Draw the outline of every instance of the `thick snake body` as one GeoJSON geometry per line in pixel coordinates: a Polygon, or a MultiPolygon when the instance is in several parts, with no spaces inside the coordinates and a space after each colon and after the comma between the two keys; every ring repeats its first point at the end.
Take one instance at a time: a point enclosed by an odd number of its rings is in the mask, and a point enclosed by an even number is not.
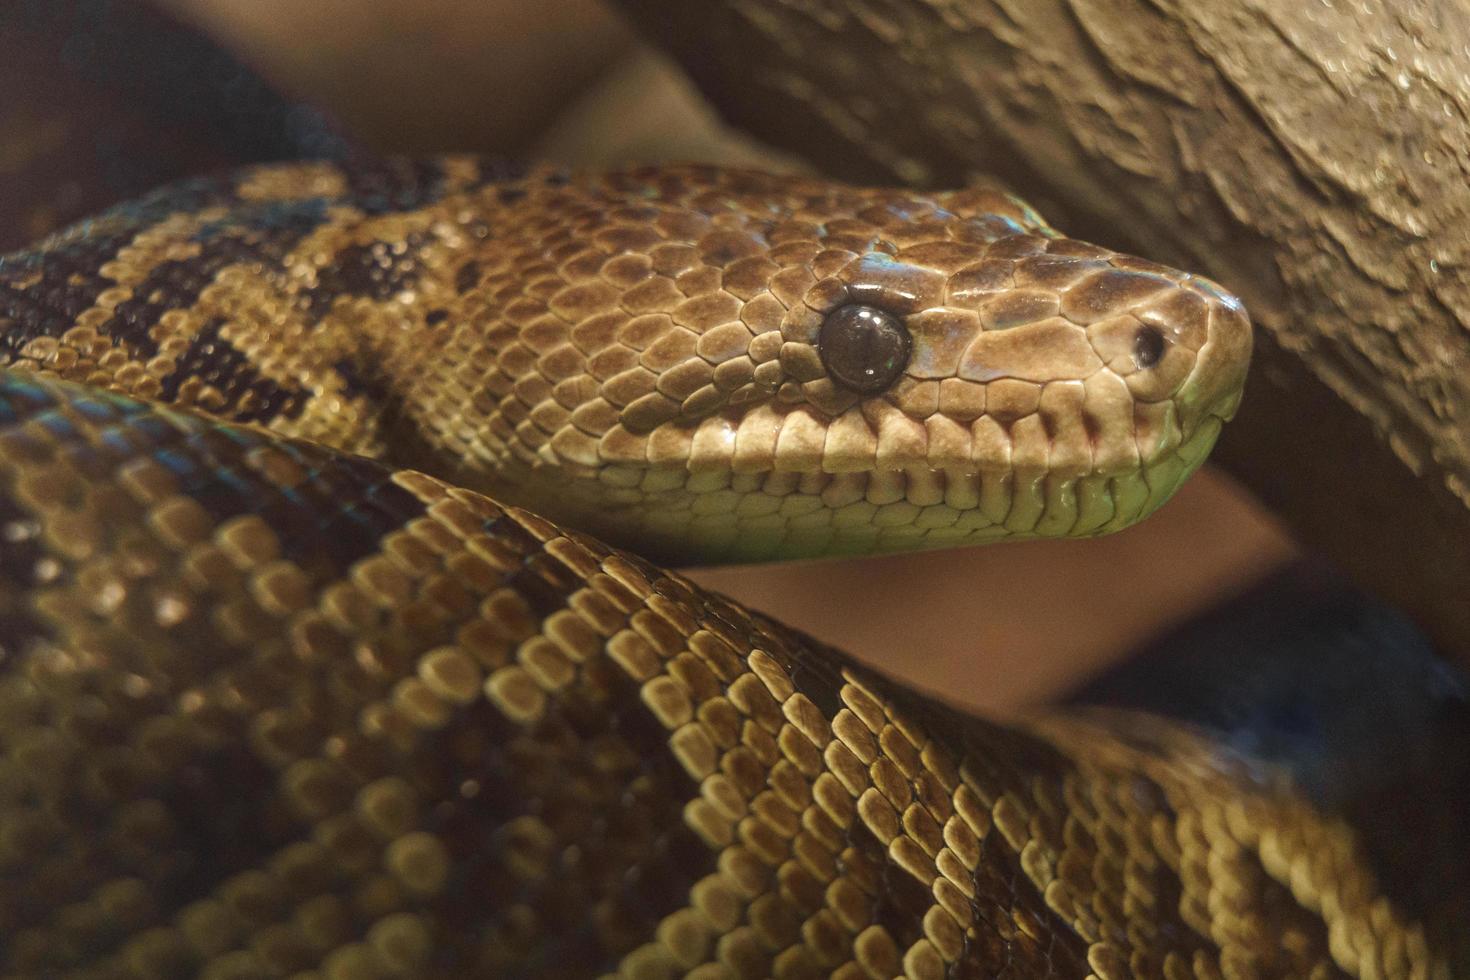
{"type": "Polygon", "coordinates": [[[191,182],[105,214],[0,264],[0,643],[0,971],[10,976],[1117,977],[1450,976],[1454,929],[1408,913],[1382,892],[1352,828],[1310,806],[1285,780],[1182,727],[1137,714],[1090,712],[1007,729],[956,713],[572,526],[661,559],[748,558],[933,546],[1010,537],[1097,534],[1131,523],[1159,504],[1203,457],[1239,397],[1250,333],[1238,303],[1206,281],[1060,237],[1015,199],[985,189],[924,196],[693,167],[583,178],[451,160],[354,171],[304,164],[191,182]],[[871,357],[888,335],[831,333],[853,308],[902,327],[903,357],[871,357]]]}

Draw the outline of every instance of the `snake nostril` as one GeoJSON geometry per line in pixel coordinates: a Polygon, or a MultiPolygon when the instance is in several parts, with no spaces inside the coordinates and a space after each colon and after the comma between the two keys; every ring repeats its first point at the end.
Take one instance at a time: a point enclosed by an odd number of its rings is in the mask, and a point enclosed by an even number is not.
{"type": "Polygon", "coordinates": [[[899,318],[883,310],[864,304],[848,304],[837,308],[827,315],[818,337],[818,349],[823,364],[836,382],[859,393],[872,394],[883,391],[901,374],[907,364],[912,344],[912,337],[899,318]]]}
{"type": "Polygon", "coordinates": [[[1134,359],[1139,369],[1146,369],[1155,366],[1163,357],[1167,344],[1164,334],[1154,326],[1144,325],[1135,333],[1134,346],[1134,359]]]}

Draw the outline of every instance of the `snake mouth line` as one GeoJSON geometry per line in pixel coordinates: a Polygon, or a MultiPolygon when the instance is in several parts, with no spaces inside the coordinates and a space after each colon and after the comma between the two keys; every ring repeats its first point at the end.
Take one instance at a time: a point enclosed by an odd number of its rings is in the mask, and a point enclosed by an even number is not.
{"type": "Polygon", "coordinates": [[[960,419],[940,412],[919,418],[889,403],[829,415],[800,404],[763,403],[744,409],[730,409],[692,423],[666,423],[647,433],[633,434],[618,426],[581,451],[565,454],[557,436],[541,455],[545,462],[585,474],[610,471],[646,471],[829,474],[925,470],[947,473],[1004,471],[1060,473],[1074,477],[1121,475],[1160,458],[1211,425],[1218,427],[1224,418],[1217,405],[1182,426],[1181,407],[1174,398],[1156,402],[1136,402],[1124,413],[1111,406],[1101,414],[1082,406],[1060,411],[1046,406],[1019,414],[986,414],[960,419]]]}
{"type": "Polygon", "coordinates": [[[1169,401],[1139,407],[1125,422],[1114,416],[1105,420],[1085,410],[1072,417],[1037,413],[1018,419],[978,418],[972,425],[940,417],[920,422],[891,407],[877,420],[853,409],[834,419],[815,416],[804,406],[759,405],[743,414],[731,413],[707,418],[695,425],[666,426],[639,438],[616,432],[602,443],[604,454],[595,464],[573,463],[568,468],[614,485],[661,489],[678,485],[703,486],[702,478],[722,479],[722,474],[755,475],[775,486],[827,485],[829,478],[850,477],[865,481],[907,481],[932,496],[963,488],[983,473],[1025,479],[1115,477],[1155,465],[1175,451],[1203,440],[1210,444],[1228,416],[1212,409],[1181,431],[1177,407],[1169,401]]]}
{"type": "MultiPolygon", "coordinates": [[[[1207,455],[1220,430],[1221,420],[1213,414],[1182,443],[1144,464],[1118,473],[1068,473],[1042,468],[931,467],[923,464],[844,472],[737,469],[729,466],[692,471],[688,466],[608,466],[596,472],[596,486],[569,486],[583,481],[559,481],[555,490],[570,502],[570,520],[631,541],[672,560],[754,560],[811,554],[914,549],[1004,539],[1095,536],[1121,529],[1145,517],[1166,500],[1207,455]]],[[[535,496],[536,505],[544,507],[551,493],[535,496]]]]}

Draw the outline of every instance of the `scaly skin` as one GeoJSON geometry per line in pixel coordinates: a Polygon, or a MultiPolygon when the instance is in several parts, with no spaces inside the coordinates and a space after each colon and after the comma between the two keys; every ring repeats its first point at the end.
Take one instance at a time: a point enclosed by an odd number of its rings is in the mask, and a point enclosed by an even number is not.
{"type": "Polygon", "coordinates": [[[985,537],[1108,530],[1154,507],[1202,455],[1236,400],[1250,340],[1238,306],[1209,285],[1095,250],[1054,236],[1013,200],[978,191],[931,198],[838,189],[753,235],[757,192],[788,203],[813,196],[815,185],[698,169],[569,182],[541,172],[510,183],[466,160],[359,175],[300,165],[189,185],[108,215],[0,264],[0,309],[13,370],[0,374],[0,749],[0,970],[16,976],[459,976],[798,977],[1449,976],[1437,924],[1411,921],[1381,894],[1351,829],[1311,808],[1285,784],[1180,727],[1129,714],[1072,715],[1009,730],[952,712],[852,665],[840,654],[590,538],[441,479],[492,488],[670,555],[765,555],[812,543],[863,550],[985,537]],[[856,400],[811,373],[811,325],[845,290],[900,309],[916,339],[908,370],[889,390],[856,400]],[[817,465],[786,475],[782,436],[823,420],[817,465]],[[1138,320],[1153,320],[1171,343],[1151,370],[1133,362],[1138,320]],[[936,501],[921,472],[981,473],[968,501],[951,478],[936,501]],[[711,461],[702,433],[719,428],[730,457],[711,461]],[[898,246],[897,263],[860,259],[882,239],[898,246]],[[887,530],[841,531],[859,511],[887,530]],[[1006,458],[1023,469],[987,485],[1006,458]],[[679,210],[658,207],[661,178],[679,210]]]}
{"type": "MultiPolygon", "coordinates": [[[[1057,236],[1020,201],[985,189],[928,195],[693,167],[573,179],[545,169],[515,181],[466,159],[350,179],[331,167],[306,165],[248,171],[232,185],[172,192],[140,210],[84,227],[85,240],[52,247],[46,262],[69,271],[64,251],[81,248],[83,274],[108,273],[75,288],[60,311],[38,311],[9,344],[24,362],[73,378],[423,467],[661,558],[711,561],[949,545],[1008,538],[1097,534],[1126,526],[1161,504],[1204,457],[1237,402],[1250,350],[1250,328],[1238,304],[1210,282],[1057,236]],[[814,345],[826,312],[858,300],[903,316],[914,345],[906,370],[887,390],[863,397],[832,382],[814,345]],[[1163,356],[1140,368],[1134,352],[1139,329],[1158,330],[1163,356]]],[[[24,264],[0,274],[27,296],[44,293],[24,264]]]]}

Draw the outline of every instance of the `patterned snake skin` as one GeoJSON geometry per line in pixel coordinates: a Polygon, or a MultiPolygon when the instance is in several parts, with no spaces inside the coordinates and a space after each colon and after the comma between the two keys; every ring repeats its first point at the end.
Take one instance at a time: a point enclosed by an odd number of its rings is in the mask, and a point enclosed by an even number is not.
{"type": "Polygon", "coordinates": [[[1098,534],[1131,523],[1161,503],[1206,453],[1237,400],[1251,341],[1240,306],[1208,282],[1059,237],[1018,201],[984,189],[923,196],[692,167],[586,178],[452,160],[351,171],[301,164],[182,184],[104,215],[0,264],[0,575],[0,975],[13,976],[383,979],[393,977],[1450,977],[1445,924],[1409,916],[1381,892],[1350,827],[1311,808],[1278,773],[1235,757],[1190,730],[1142,715],[1093,710],[1002,729],[895,687],[829,649],[548,517],[664,559],[744,558],[934,546],[1017,536],[1098,534]]]}

